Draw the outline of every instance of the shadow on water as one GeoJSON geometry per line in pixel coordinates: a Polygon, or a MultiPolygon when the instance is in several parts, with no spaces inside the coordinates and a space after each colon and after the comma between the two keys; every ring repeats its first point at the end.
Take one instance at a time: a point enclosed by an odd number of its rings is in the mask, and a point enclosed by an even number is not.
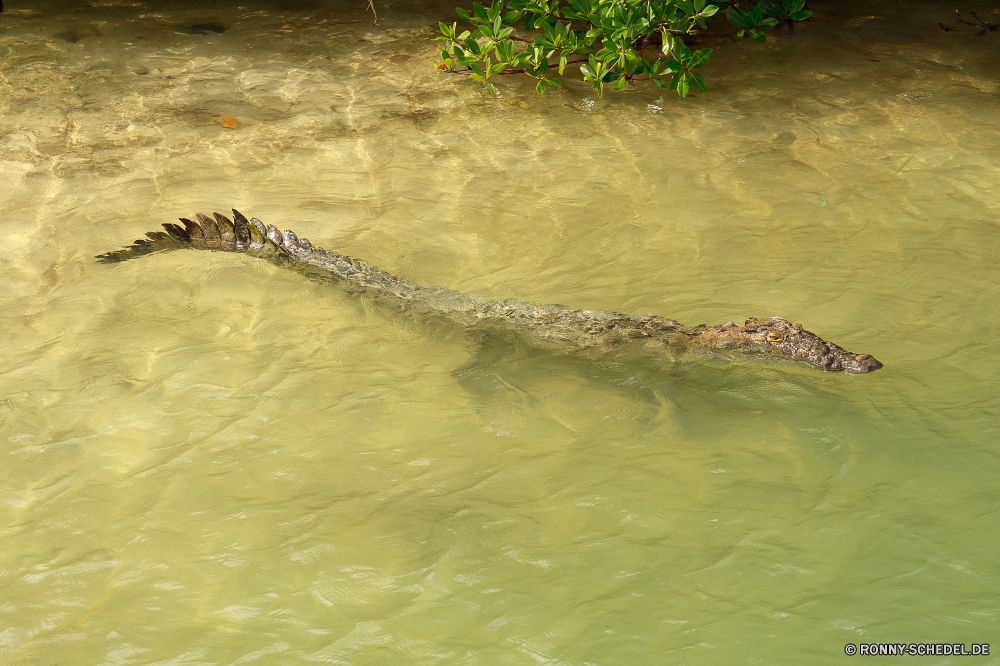
{"type": "MultiPolygon", "coordinates": [[[[480,416],[502,435],[530,434],[531,414],[543,415],[552,410],[598,410],[616,424],[607,430],[627,439],[659,432],[667,441],[696,439],[708,442],[734,442],[766,439],[778,431],[802,442],[878,437],[883,427],[880,413],[871,400],[871,386],[889,379],[885,373],[860,376],[821,371],[791,362],[782,362],[740,354],[706,356],[657,361],[626,354],[597,360],[548,352],[528,346],[513,333],[494,331],[476,333],[472,358],[452,373],[462,387],[474,398],[480,416]]],[[[594,420],[580,416],[580,423],[594,420]]]]}

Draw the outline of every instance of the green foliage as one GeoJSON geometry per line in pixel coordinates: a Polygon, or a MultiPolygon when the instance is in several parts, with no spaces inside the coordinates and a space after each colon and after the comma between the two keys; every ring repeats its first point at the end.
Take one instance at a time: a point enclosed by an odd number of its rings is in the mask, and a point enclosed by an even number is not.
{"type": "Polygon", "coordinates": [[[761,30],[774,27],[778,23],[777,19],[772,17],[764,18],[765,2],[759,2],[751,11],[738,8],[734,8],[726,14],[730,22],[738,28],[737,35],[741,37],[747,34],[756,41],[761,42],[766,41],[766,37],[761,30]]]}
{"type": "Polygon", "coordinates": [[[771,0],[765,3],[764,13],[779,20],[804,20],[813,14],[811,11],[804,9],[805,0],[771,0]]]}
{"type": "Polygon", "coordinates": [[[549,86],[559,86],[567,66],[577,64],[585,82],[591,82],[599,95],[603,95],[604,86],[613,82],[616,91],[637,81],[650,81],[685,97],[692,89],[703,93],[708,90],[703,76],[693,71],[707,64],[713,49],[690,50],[683,39],[707,28],[705,20],[724,10],[730,22],[738,28],[737,35],[765,42],[764,30],[776,26],[779,20],[803,20],[812,14],[804,8],[805,0],[760,0],[754,5],[742,0],[669,0],[494,0],[489,7],[474,1],[472,11],[457,7],[457,15],[475,29],[459,32],[457,24],[440,23],[441,61],[433,62],[438,69],[468,75],[471,79],[484,83],[489,93],[496,96],[495,77],[508,74],[523,74],[536,79],[536,90],[540,95],[549,86]]]}

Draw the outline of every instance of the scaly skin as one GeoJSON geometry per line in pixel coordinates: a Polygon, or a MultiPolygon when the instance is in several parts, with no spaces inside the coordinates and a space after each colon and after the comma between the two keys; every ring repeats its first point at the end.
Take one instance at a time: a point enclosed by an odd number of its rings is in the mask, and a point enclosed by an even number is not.
{"type": "Polygon", "coordinates": [[[235,209],[233,222],[216,212],[215,219],[199,214],[197,222],[181,218],[184,227],[164,223],[165,232],[152,232],[125,249],[97,256],[103,264],[123,261],[155,252],[187,248],[240,252],[258,257],[303,273],[314,279],[336,281],[349,289],[368,293],[410,308],[446,318],[472,329],[499,327],[514,331],[536,347],[599,357],[629,344],[653,355],[671,354],[671,350],[739,350],[804,361],[821,369],[868,372],[884,366],[870,355],[851,353],[778,316],[761,322],[751,316],[741,327],[732,322],[712,327],[689,327],[661,317],[586,310],[573,310],[554,305],[540,305],[513,300],[493,301],[445,289],[420,286],[336,252],[313,247],[306,239],[299,240],[292,231],[279,232],[274,226],[247,219],[235,209]]]}

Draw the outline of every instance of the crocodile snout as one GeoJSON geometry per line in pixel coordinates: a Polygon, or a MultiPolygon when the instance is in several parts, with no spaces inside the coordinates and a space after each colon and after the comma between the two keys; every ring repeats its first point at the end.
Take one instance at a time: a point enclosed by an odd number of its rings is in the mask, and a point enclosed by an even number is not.
{"type": "Polygon", "coordinates": [[[842,359],[843,368],[847,371],[861,373],[877,370],[882,368],[884,365],[872,356],[867,354],[863,354],[842,359]]]}

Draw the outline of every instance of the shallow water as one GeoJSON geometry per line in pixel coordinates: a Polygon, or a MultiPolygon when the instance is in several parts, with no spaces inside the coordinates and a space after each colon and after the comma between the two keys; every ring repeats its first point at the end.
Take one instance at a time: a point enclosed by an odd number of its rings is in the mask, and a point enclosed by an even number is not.
{"type": "MultiPolygon", "coordinates": [[[[1000,129],[997,37],[941,32],[953,9],[937,3],[814,3],[817,20],[765,44],[714,42],[708,94],[680,101],[642,85],[599,99],[580,81],[537,98],[529,81],[505,76],[498,98],[430,66],[436,21],[451,18],[453,4],[377,4],[378,24],[360,3],[248,2],[240,6],[106,0],[9,8],[0,18],[0,341],[0,661],[12,664],[481,664],[840,663],[845,643],[992,642],[998,618],[999,302],[1000,129]],[[886,367],[863,377],[750,358],[687,360],[661,367],[561,357],[499,340],[482,349],[459,329],[409,316],[246,257],[185,251],[107,267],[92,260],[175,217],[234,207],[416,281],[484,295],[667,316],[692,324],[781,315],[886,367]],[[188,33],[213,22],[226,32],[188,33]]],[[[996,9],[981,1],[981,18],[998,21],[996,9]]]]}

